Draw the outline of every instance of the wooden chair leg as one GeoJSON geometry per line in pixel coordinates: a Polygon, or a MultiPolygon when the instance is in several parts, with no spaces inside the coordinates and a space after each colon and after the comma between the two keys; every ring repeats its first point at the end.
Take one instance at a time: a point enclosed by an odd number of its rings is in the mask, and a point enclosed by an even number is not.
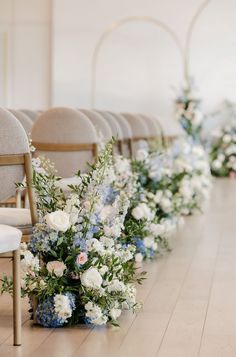
{"type": "Polygon", "coordinates": [[[20,267],[20,250],[17,250],[13,252],[13,318],[14,340],[14,345],[16,346],[20,346],[21,344],[21,288],[20,267]]]}

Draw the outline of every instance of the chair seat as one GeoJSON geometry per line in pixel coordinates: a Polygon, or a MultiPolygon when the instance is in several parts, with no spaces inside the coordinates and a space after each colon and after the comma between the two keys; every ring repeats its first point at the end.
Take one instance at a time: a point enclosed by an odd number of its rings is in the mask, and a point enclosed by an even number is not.
{"type": "Polygon", "coordinates": [[[21,240],[22,234],[22,232],[16,228],[5,225],[0,224],[0,253],[5,253],[16,250],[19,248],[21,240]]]}
{"type": "Polygon", "coordinates": [[[29,209],[19,208],[10,208],[0,207],[0,224],[12,226],[21,230],[23,234],[30,234],[32,227],[30,211],[29,209]]]}

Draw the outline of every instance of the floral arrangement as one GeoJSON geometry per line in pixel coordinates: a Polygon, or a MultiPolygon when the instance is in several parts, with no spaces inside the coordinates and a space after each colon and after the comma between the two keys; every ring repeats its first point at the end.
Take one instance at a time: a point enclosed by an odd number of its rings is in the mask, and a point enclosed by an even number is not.
{"type": "Polygon", "coordinates": [[[187,85],[183,90],[182,94],[176,99],[175,104],[175,116],[181,125],[185,132],[189,135],[195,140],[199,141],[202,128],[203,120],[203,114],[200,108],[200,103],[201,103],[199,98],[196,94],[191,87],[191,85],[187,85]]]}
{"type": "Polygon", "coordinates": [[[213,137],[209,155],[211,164],[211,170],[213,175],[221,177],[225,177],[229,176],[234,177],[236,174],[236,122],[232,120],[232,122],[228,124],[221,128],[214,130],[212,137],[213,137]]]}
{"type": "Polygon", "coordinates": [[[178,227],[183,221],[182,216],[192,214],[197,210],[203,209],[204,204],[208,199],[211,186],[211,175],[207,155],[202,147],[192,142],[186,142],[186,139],[175,141],[172,147],[161,153],[154,152],[150,154],[145,150],[139,150],[136,159],[131,162],[133,171],[138,177],[138,184],[136,188],[136,195],[133,196],[125,221],[125,230],[124,239],[130,243],[135,244],[137,250],[136,257],[136,261],[140,261],[144,258],[153,258],[158,253],[162,252],[163,248],[169,250],[168,238],[178,227]]]}
{"type": "MultiPolygon", "coordinates": [[[[160,153],[156,152],[148,153],[147,149],[140,149],[135,159],[131,160],[118,155],[113,155],[113,141],[102,148],[97,163],[91,166],[86,174],[77,173],[77,184],[67,186],[66,191],[62,189],[61,179],[57,177],[54,166],[46,159],[33,159],[34,174],[32,184],[35,190],[39,221],[35,226],[29,245],[22,244],[21,254],[22,280],[22,296],[28,296],[32,305],[34,320],[43,327],[58,327],[67,325],[84,324],[104,325],[110,323],[118,326],[118,319],[124,309],[135,311],[141,306],[136,300],[136,284],[142,282],[145,272],[138,273],[136,264],[146,258],[150,259],[161,253],[169,250],[168,238],[178,227],[182,220],[182,216],[191,214],[202,206],[203,201],[207,199],[211,183],[209,166],[206,155],[201,146],[185,141],[175,141],[171,147],[160,153]]],[[[12,293],[12,279],[4,276],[1,291],[12,293]]]]}
{"type": "MultiPolygon", "coordinates": [[[[135,284],[141,282],[143,278],[143,273],[137,274],[134,261],[135,247],[131,244],[122,245],[119,239],[129,202],[128,197],[111,184],[115,179],[112,163],[112,145],[110,142],[101,154],[96,165],[92,166],[88,174],[82,175],[78,173],[80,185],[70,187],[72,193],[67,198],[58,184],[59,179],[51,172],[45,172],[36,162],[33,183],[37,196],[38,209],[40,220],[35,227],[30,244],[22,246],[22,296],[28,295],[34,306],[34,316],[37,323],[45,327],[57,327],[72,324],[85,323],[99,325],[110,323],[117,326],[117,320],[124,309],[136,310],[140,305],[136,302],[136,289],[135,284]]],[[[2,291],[11,291],[11,283],[8,278],[4,276],[3,280],[2,291]]]]}

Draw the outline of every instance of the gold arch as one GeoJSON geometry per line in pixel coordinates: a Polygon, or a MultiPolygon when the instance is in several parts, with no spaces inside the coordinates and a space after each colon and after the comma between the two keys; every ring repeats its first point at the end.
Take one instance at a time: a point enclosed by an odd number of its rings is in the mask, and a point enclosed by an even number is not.
{"type": "MultiPolygon", "coordinates": [[[[96,85],[96,76],[98,56],[102,46],[106,39],[116,30],[125,24],[131,22],[147,22],[152,24],[162,29],[170,35],[176,44],[181,56],[183,63],[185,63],[184,58],[184,49],[178,37],[172,29],[164,23],[155,18],[147,16],[132,16],[123,19],[119,21],[115,22],[104,31],[100,37],[94,50],[92,58],[92,65],[91,88],[91,108],[95,107],[96,85]]],[[[185,69],[183,73],[186,73],[185,69]]]]}

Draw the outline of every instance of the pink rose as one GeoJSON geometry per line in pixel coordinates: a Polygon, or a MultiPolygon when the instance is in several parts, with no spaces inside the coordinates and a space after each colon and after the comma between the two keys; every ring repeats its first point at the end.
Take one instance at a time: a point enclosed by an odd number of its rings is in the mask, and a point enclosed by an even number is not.
{"type": "Polygon", "coordinates": [[[77,257],[76,260],[76,264],[79,265],[84,265],[87,261],[88,260],[87,255],[85,252],[81,252],[77,257]]]}

